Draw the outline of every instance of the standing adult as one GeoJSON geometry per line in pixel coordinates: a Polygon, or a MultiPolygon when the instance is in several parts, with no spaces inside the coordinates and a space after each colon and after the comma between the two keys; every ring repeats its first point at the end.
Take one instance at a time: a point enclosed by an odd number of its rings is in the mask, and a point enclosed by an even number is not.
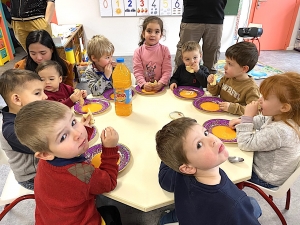
{"type": "Polygon", "coordinates": [[[216,73],[215,65],[219,59],[224,16],[224,9],[227,3],[227,0],[183,0],[184,9],[180,26],[180,31],[179,35],[180,39],[177,45],[177,50],[175,58],[175,66],[176,68],[183,63],[181,53],[181,48],[184,43],[188,41],[194,41],[199,42],[202,38],[203,44],[202,48],[203,50],[203,64],[209,69],[210,73],[216,73]]]}
{"type": "Polygon", "coordinates": [[[11,0],[11,6],[12,26],[16,37],[25,51],[26,49],[26,38],[31,31],[42,29],[46,30],[51,36],[52,34],[50,23],[55,9],[55,0],[11,0]]]}

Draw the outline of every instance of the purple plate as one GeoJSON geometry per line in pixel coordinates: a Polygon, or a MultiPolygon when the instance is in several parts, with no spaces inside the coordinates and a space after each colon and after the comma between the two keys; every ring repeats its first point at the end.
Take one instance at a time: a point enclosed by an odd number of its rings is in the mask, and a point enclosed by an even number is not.
{"type": "MultiPolygon", "coordinates": [[[[129,162],[131,157],[131,155],[130,151],[127,146],[124,145],[119,143],[118,146],[118,152],[120,156],[119,171],[120,172],[125,169],[129,162]]],[[[91,163],[92,158],[97,154],[101,152],[102,152],[102,144],[98,144],[89,148],[84,154],[85,158],[86,158],[86,162],[91,163]]]]}
{"type": "Polygon", "coordinates": [[[204,96],[194,100],[193,103],[194,107],[201,110],[209,112],[222,112],[224,111],[220,109],[215,111],[211,111],[203,109],[201,106],[202,103],[209,102],[216,103],[223,102],[223,100],[221,98],[217,97],[208,96],[204,96]]]}
{"type": "MultiPolygon", "coordinates": [[[[110,104],[108,101],[96,98],[91,98],[93,99],[85,99],[84,101],[84,105],[86,105],[92,103],[101,104],[102,106],[102,108],[101,109],[97,111],[92,113],[93,115],[101,113],[105,111],[109,108],[110,104]]],[[[86,114],[87,112],[82,111],[82,105],[81,107],[78,101],[74,106],[74,111],[79,114],[86,114]]]]}
{"type": "Polygon", "coordinates": [[[154,95],[161,92],[166,88],[164,87],[160,90],[156,92],[143,92],[141,88],[139,88],[141,87],[137,85],[135,88],[135,90],[136,90],[138,94],[147,95],[154,95]]]}
{"type": "MultiPolygon", "coordinates": [[[[115,100],[113,99],[115,98],[111,98],[111,94],[115,93],[114,92],[114,90],[112,89],[108,89],[103,93],[103,97],[108,100],[111,101],[115,100]]],[[[132,95],[133,97],[135,93],[132,89],[132,95]]]]}
{"type": "MultiPolygon", "coordinates": [[[[203,128],[204,127],[211,133],[212,133],[212,129],[217,126],[224,126],[229,127],[229,120],[223,119],[212,119],[207,121],[203,124],[203,128]]],[[[216,136],[223,142],[226,143],[237,143],[237,139],[236,138],[232,139],[225,139],[221,138],[214,134],[216,136]]]]}
{"type": "Polygon", "coordinates": [[[175,96],[180,98],[183,99],[192,99],[190,100],[198,98],[204,95],[204,93],[203,89],[190,86],[178,86],[177,88],[173,89],[173,92],[175,96]],[[189,93],[192,94],[196,93],[196,96],[194,97],[190,97],[192,98],[182,96],[179,94],[183,91],[191,92],[189,93]]]}
{"type": "Polygon", "coordinates": [[[93,132],[90,138],[90,141],[95,138],[95,137],[98,132],[96,127],[94,126],[92,126],[93,130],[93,132]]]}

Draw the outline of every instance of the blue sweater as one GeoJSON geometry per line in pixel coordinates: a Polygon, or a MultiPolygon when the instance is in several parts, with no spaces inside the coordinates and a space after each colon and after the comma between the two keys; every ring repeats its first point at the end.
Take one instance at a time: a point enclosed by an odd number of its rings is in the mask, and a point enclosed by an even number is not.
{"type": "Polygon", "coordinates": [[[167,166],[162,162],[160,167],[159,176],[159,182],[162,188],[170,192],[174,192],[176,214],[180,225],[238,225],[245,224],[249,225],[260,224],[253,214],[254,210],[249,198],[245,193],[237,188],[229,179],[223,170],[221,168],[220,171],[221,179],[220,184],[214,185],[206,185],[197,181],[194,176],[190,176],[184,175],[173,170],[167,166]]]}

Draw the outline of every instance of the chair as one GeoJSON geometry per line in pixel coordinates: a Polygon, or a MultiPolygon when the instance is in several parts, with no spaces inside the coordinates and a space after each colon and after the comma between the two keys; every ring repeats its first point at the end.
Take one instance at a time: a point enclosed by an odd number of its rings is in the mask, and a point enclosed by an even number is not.
{"type": "Polygon", "coordinates": [[[253,189],[257,191],[269,204],[273,209],[278,216],[281,221],[283,225],[287,225],[287,223],[284,217],[278,208],[273,201],[273,197],[277,198],[281,198],[285,196],[286,194],[286,202],[285,209],[288,210],[290,205],[290,201],[291,193],[290,188],[296,180],[300,175],[300,161],[296,169],[293,173],[282,185],[277,188],[269,189],[250,182],[246,181],[242,183],[243,187],[248,187],[253,189]]]}
{"type": "Polygon", "coordinates": [[[258,41],[258,52],[260,55],[260,43],[259,38],[263,33],[262,24],[257,24],[249,23],[248,27],[240,28],[238,30],[238,37],[236,43],[238,43],[240,37],[242,37],[244,41],[247,40],[251,40],[252,42],[252,44],[255,40],[258,41]]]}
{"type": "MultiPolygon", "coordinates": [[[[25,188],[18,184],[18,183],[15,179],[15,178],[13,173],[11,169],[10,171],[5,182],[5,184],[1,194],[0,201],[0,206],[4,205],[4,209],[3,210],[0,214],[0,222],[6,214],[17,204],[21,201],[25,200],[26,199],[35,199],[34,192],[25,188]]],[[[8,164],[8,159],[3,149],[11,149],[10,145],[7,142],[4,138],[2,134],[2,114],[0,114],[0,160],[1,164],[8,164]]]]}

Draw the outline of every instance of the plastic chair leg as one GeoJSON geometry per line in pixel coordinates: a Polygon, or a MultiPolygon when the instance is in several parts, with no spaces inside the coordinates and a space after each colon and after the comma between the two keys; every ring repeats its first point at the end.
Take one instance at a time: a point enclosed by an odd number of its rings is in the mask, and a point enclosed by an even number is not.
{"type": "Polygon", "coordinates": [[[278,208],[270,198],[257,186],[253,184],[247,182],[243,182],[243,186],[249,187],[257,191],[269,204],[273,209],[279,218],[283,225],[287,225],[287,223],[285,219],[282,214],[278,208]]]}
{"type": "Polygon", "coordinates": [[[7,205],[5,205],[4,210],[1,212],[0,217],[0,222],[6,214],[17,204],[22,201],[28,199],[35,199],[35,198],[34,194],[27,194],[29,195],[25,195],[18,198],[14,200],[14,201],[7,205]]]}

